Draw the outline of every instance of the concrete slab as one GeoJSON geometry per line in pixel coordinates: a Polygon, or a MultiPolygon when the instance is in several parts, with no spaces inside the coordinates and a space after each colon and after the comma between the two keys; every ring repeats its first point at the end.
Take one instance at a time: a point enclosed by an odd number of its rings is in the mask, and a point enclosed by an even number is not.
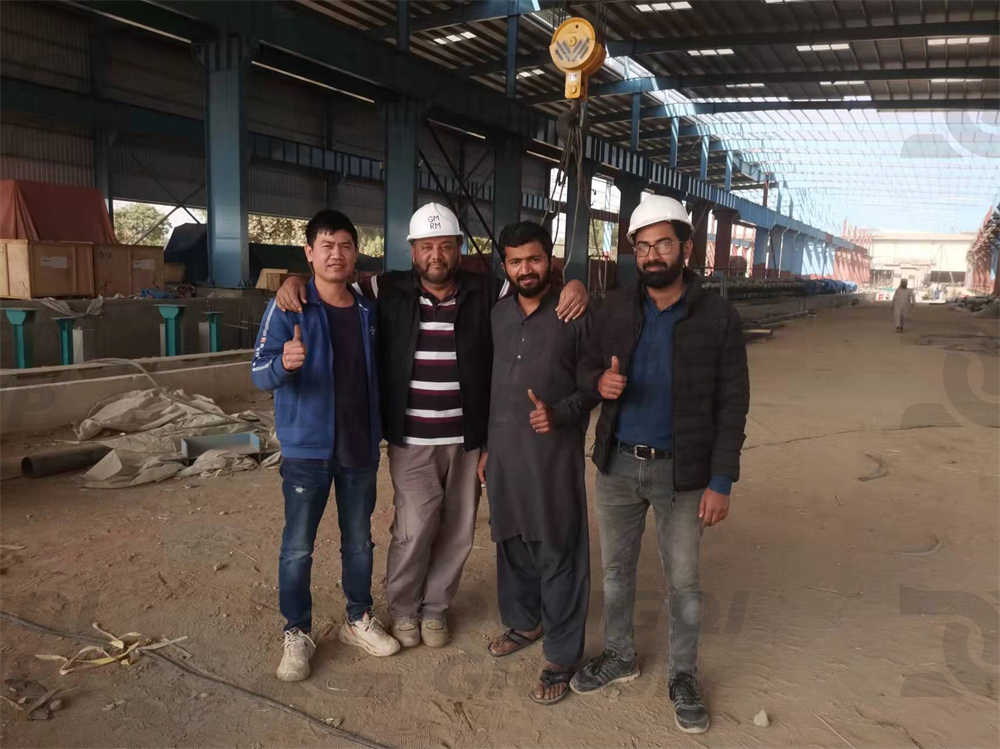
{"type": "MultiPolygon", "coordinates": [[[[5,437],[18,432],[41,432],[76,423],[85,418],[94,404],[107,397],[132,390],[151,387],[149,379],[141,373],[0,388],[0,429],[5,437]]],[[[241,361],[196,366],[157,372],[154,379],[161,385],[203,395],[219,400],[246,395],[255,389],[250,378],[250,355],[246,354],[241,361]]]]}

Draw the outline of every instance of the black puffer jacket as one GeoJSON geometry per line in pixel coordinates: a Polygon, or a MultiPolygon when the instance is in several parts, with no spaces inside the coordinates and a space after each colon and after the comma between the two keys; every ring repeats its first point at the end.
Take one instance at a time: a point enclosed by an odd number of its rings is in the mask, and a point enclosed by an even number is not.
{"type": "MultiPolygon", "coordinates": [[[[379,374],[381,384],[383,435],[389,443],[403,445],[405,417],[419,326],[419,278],[414,271],[392,271],[379,276],[378,304],[379,374]]],[[[465,450],[471,450],[482,446],[486,442],[492,362],[492,345],[490,315],[493,304],[492,280],[488,275],[459,271],[456,279],[458,288],[455,330],[456,351],[463,412],[463,433],[465,450]]]]}
{"type": "MultiPolygon", "coordinates": [[[[684,270],[687,292],[686,315],[677,322],[674,333],[673,366],[673,421],[674,483],[677,490],[694,490],[706,487],[712,475],[726,475],[737,481],[749,400],[749,379],[741,319],[734,306],[717,294],[702,289],[697,274],[684,270]]],[[[578,370],[580,388],[596,392],[599,378],[609,366],[611,356],[618,356],[622,372],[627,372],[644,323],[642,300],[647,291],[640,285],[613,290],[595,312],[590,337],[578,370]]],[[[606,471],[614,446],[614,438],[621,399],[603,401],[596,432],[593,460],[599,470],[606,471]]]]}

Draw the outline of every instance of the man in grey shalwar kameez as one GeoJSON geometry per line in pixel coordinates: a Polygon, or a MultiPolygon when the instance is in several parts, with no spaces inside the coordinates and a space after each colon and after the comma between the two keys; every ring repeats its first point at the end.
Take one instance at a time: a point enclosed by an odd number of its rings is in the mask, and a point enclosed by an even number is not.
{"type": "Polygon", "coordinates": [[[589,414],[599,399],[577,390],[576,367],[589,324],[589,314],[565,324],[556,317],[557,296],[549,285],[552,243],[546,229],[530,221],[506,226],[499,241],[506,273],[518,293],[497,303],[492,318],[494,350],[487,452],[480,461],[480,478],[488,484],[492,537],[497,546],[498,599],[501,617],[508,630],[491,642],[489,652],[498,658],[520,649],[543,637],[546,662],[530,699],[546,705],[565,697],[574,666],[582,656],[589,596],[589,552],[583,442],[589,414]]]}

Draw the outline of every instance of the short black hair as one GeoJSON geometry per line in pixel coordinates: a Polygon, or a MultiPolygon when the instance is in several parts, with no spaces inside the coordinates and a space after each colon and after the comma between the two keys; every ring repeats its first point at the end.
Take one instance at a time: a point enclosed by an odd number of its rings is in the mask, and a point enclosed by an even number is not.
{"type": "Polygon", "coordinates": [[[540,224],[530,221],[523,221],[506,225],[502,230],[498,242],[498,249],[501,259],[505,259],[505,251],[507,247],[517,247],[535,241],[540,243],[547,256],[551,258],[553,250],[553,243],[550,233],[540,224]]]}
{"type": "Polygon", "coordinates": [[[308,223],[306,227],[306,244],[312,247],[319,232],[333,233],[340,230],[345,230],[350,234],[355,245],[359,244],[357,229],[348,217],[342,212],[330,209],[324,209],[317,213],[308,223]]]}

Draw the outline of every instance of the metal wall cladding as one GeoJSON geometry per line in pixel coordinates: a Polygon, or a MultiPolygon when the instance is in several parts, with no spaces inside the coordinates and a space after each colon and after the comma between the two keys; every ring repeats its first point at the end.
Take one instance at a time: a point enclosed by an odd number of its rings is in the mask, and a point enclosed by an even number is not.
{"type": "Polygon", "coordinates": [[[87,186],[94,186],[93,140],[86,135],[52,131],[12,124],[6,121],[0,132],[0,178],[49,182],[87,186]]]}
{"type": "Polygon", "coordinates": [[[522,161],[522,191],[543,194],[548,194],[549,182],[549,174],[553,164],[532,158],[524,158],[522,161]]]}
{"type": "Polygon", "coordinates": [[[327,180],[323,174],[303,171],[289,171],[279,166],[274,167],[261,164],[252,164],[249,171],[248,208],[250,212],[302,217],[311,216],[327,205],[327,180]]]}
{"type": "Polygon", "coordinates": [[[286,76],[257,68],[251,67],[248,74],[245,89],[245,116],[248,130],[288,139],[315,146],[325,146],[326,116],[324,112],[326,103],[323,89],[300,83],[286,76]]]}
{"type": "Polygon", "coordinates": [[[45,85],[78,91],[90,90],[90,72],[88,39],[90,26],[54,4],[37,2],[31,3],[3,2],[0,6],[0,62],[5,76],[26,80],[45,85]]]}
{"type": "Polygon", "coordinates": [[[115,199],[142,201],[173,205],[186,198],[186,205],[201,207],[206,206],[204,158],[199,154],[176,150],[166,147],[160,148],[150,144],[118,140],[113,147],[111,157],[111,184],[115,199]]]}
{"type": "Polygon", "coordinates": [[[107,43],[109,60],[102,77],[105,97],[140,106],[190,117],[204,117],[205,83],[201,66],[194,58],[189,45],[149,36],[138,31],[122,30],[107,43]]]}
{"type": "Polygon", "coordinates": [[[385,201],[382,184],[369,183],[356,180],[346,179],[339,183],[331,192],[328,207],[344,212],[356,225],[373,227],[382,230],[384,222],[384,205],[385,201]]]}
{"type": "Polygon", "coordinates": [[[335,149],[382,160],[384,153],[385,145],[384,122],[376,106],[363,101],[344,96],[330,94],[325,102],[330,134],[330,147],[335,149]]]}

